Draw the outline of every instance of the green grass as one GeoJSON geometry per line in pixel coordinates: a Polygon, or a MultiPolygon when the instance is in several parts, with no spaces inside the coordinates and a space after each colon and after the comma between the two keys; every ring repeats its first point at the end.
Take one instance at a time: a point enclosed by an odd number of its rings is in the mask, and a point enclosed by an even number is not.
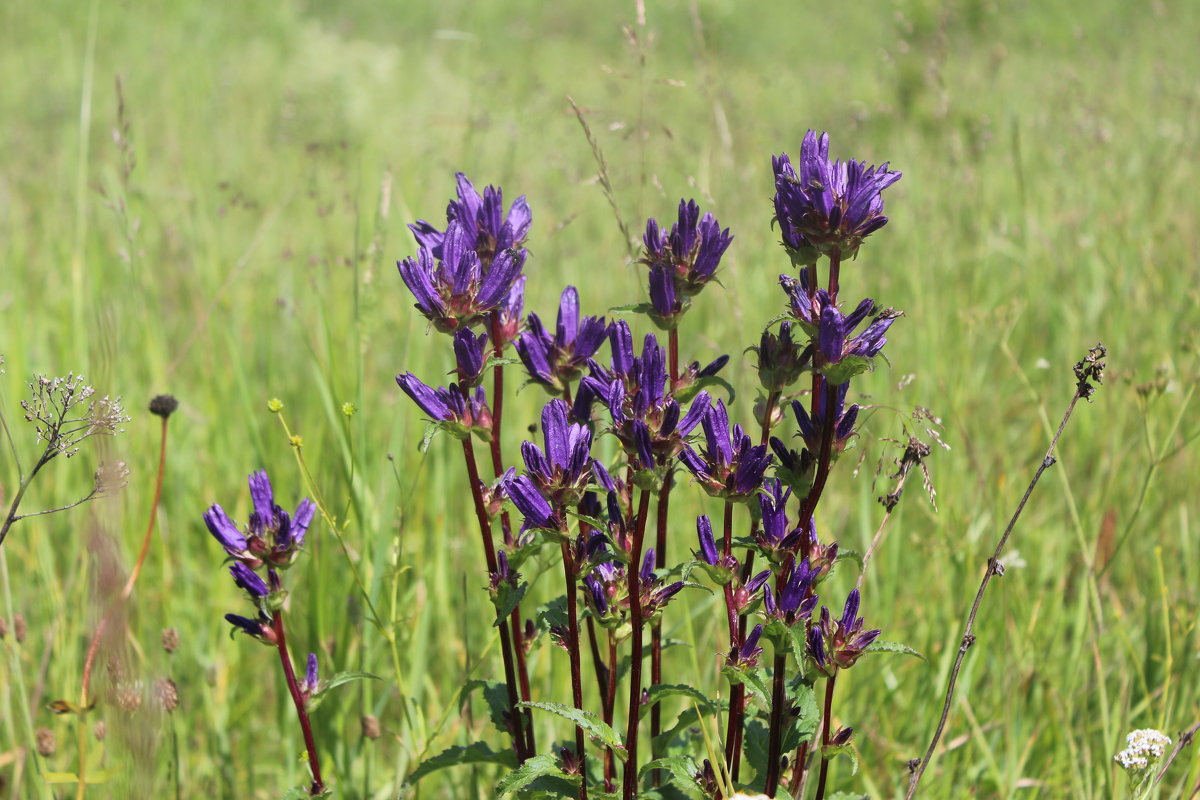
{"type": "MultiPolygon", "coordinates": [[[[838,683],[837,718],[856,727],[863,769],[833,768],[835,786],[893,798],[934,730],[947,673],[984,560],[1042,453],[1074,386],[1069,366],[1099,339],[1111,349],[1109,378],[1093,404],[1079,410],[1010,547],[1008,573],[987,595],[944,745],[922,785],[926,797],[1121,797],[1125,779],[1110,761],[1132,727],[1159,727],[1174,735],[1200,718],[1195,473],[1198,293],[1196,7],[1186,2],[1037,4],[900,0],[885,4],[652,2],[642,31],[629,4],[565,3],[250,3],[236,12],[201,2],[93,3],[0,4],[0,227],[2,407],[27,461],[36,446],[17,406],[33,373],[85,372],[101,393],[123,394],[135,418],[105,449],[134,470],[120,497],[17,524],[4,547],[13,607],[28,619],[29,638],[0,643],[0,796],[49,798],[75,792],[38,774],[75,771],[77,716],[53,717],[46,703],[77,696],[84,653],[108,585],[132,566],[150,505],[159,426],[143,403],[164,390],[179,396],[154,547],[129,611],[127,632],[102,653],[98,675],[147,696],[133,714],[104,701],[83,722],[106,721],[108,738],[87,748],[115,774],[89,797],[172,797],[171,730],[178,736],[180,797],[276,797],[303,781],[302,744],[270,650],[228,638],[222,613],[247,610],[200,518],[212,501],[246,518],[246,474],[266,467],[289,502],[305,490],[286,437],[265,403],[277,396],[381,613],[395,623],[398,662],[367,619],[346,560],[324,525],[294,575],[290,615],[297,657],[312,648],[331,669],[369,670],[383,679],[342,689],[315,713],[319,748],[341,797],[387,797],[421,758],[488,730],[483,705],[454,706],[464,679],[501,676],[460,460],[449,439],[417,453],[423,422],[392,380],[403,369],[435,382],[450,366],[444,339],[428,334],[392,264],[415,251],[404,223],[441,215],[457,170],[529,198],[534,211],[527,308],[548,312],[565,282],[577,283],[589,313],[636,300],[644,290],[595,178],[596,164],[565,97],[580,104],[607,157],[621,213],[632,229],[694,195],[736,234],[721,279],[685,322],[684,358],[733,353],[738,415],[748,419],[754,375],[738,355],[782,306],[775,276],[790,269],[770,225],[770,154],[797,150],[806,128],[830,130],[836,155],[891,161],[906,177],[887,194],[890,223],[842,273],[845,291],[904,309],[882,367],[861,385],[882,406],[933,408],[953,449],[930,460],[941,511],[933,514],[914,481],[863,584],[866,619],[930,657],[866,662],[838,683]],[[58,738],[56,755],[29,760],[18,789],[15,765],[28,745],[21,704],[58,738]],[[177,681],[182,703],[171,717],[154,710],[150,686],[165,674],[177,681]],[[372,743],[358,734],[361,714],[377,714],[386,734],[372,743]],[[178,628],[182,646],[169,658],[157,644],[163,627],[178,628]],[[118,144],[117,75],[122,81],[128,145],[118,144]]],[[[822,532],[861,550],[879,522],[874,443],[857,477],[842,463],[823,506],[822,532]]],[[[711,601],[698,593],[667,622],[679,639],[696,626],[696,653],[674,652],[672,679],[718,691],[711,601]]],[[[37,480],[26,510],[68,502],[87,488],[98,452],[88,449],[37,480]]],[[[420,797],[489,797],[492,773],[443,771],[421,785],[420,797]]],[[[569,698],[565,655],[544,645],[532,658],[542,698],[569,698]]],[[[717,511],[693,486],[678,494],[674,554],[692,547],[689,514],[717,511]]],[[[543,398],[532,388],[508,399],[507,457],[543,398]]],[[[1180,756],[1158,796],[1187,797],[1199,770],[1194,746],[1180,756]]],[[[874,437],[898,436],[899,417],[880,411],[868,427],[874,437]]],[[[0,493],[10,499],[17,472],[4,450],[0,493]]],[[[540,742],[568,734],[543,717],[540,742]]]]}

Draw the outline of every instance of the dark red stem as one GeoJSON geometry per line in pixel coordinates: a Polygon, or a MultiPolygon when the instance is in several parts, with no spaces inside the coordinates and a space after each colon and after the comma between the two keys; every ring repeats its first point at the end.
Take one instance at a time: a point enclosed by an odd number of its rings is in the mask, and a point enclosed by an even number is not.
{"type": "Polygon", "coordinates": [[[308,714],[305,705],[305,700],[296,678],[286,642],[282,611],[277,609],[273,614],[272,626],[286,681],[301,726],[313,779],[310,788],[310,795],[315,796],[323,793],[325,788],[320,771],[315,743],[308,714]]]}
{"type": "MultiPolygon", "coordinates": [[[[501,647],[510,712],[513,727],[514,749],[519,762],[523,763],[533,753],[527,748],[528,740],[525,733],[524,715],[517,708],[518,700],[517,683],[513,660],[513,648],[508,627],[500,624],[497,628],[501,639],[501,647]]],[[[468,435],[462,442],[473,499],[489,576],[497,571],[497,562],[489,518],[483,503],[480,481],[471,439],[468,435]]]]}
{"type": "Polygon", "coordinates": [[[834,693],[837,673],[836,669],[827,679],[822,726],[822,756],[816,793],[816,800],[824,800],[829,762],[824,750],[830,743],[830,732],[832,719],[831,715],[832,701],[834,693]]]}
{"type": "Polygon", "coordinates": [[[649,492],[643,489],[639,502],[637,521],[630,562],[627,567],[627,573],[631,623],[631,654],[627,733],[625,743],[627,754],[623,775],[623,800],[632,800],[637,796],[638,780],[638,728],[641,697],[641,686],[643,651],[643,612],[641,604],[640,569],[649,502],[649,492]]]}
{"type": "MultiPolygon", "coordinates": [[[[580,643],[577,606],[578,594],[576,583],[576,570],[570,542],[565,537],[561,543],[568,618],[568,651],[570,660],[572,697],[575,708],[584,711],[582,692],[580,653],[580,643]]],[[[577,725],[575,729],[576,755],[579,761],[581,778],[578,796],[580,800],[587,800],[586,755],[583,728],[577,725]]]]}

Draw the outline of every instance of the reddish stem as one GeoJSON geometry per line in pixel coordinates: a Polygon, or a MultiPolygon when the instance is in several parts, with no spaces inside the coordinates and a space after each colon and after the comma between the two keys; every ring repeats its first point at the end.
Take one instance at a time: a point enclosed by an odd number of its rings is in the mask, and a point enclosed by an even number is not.
{"type": "MultiPolygon", "coordinates": [[[[571,675],[572,697],[575,708],[584,711],[582,692],[577,601],[578,597],[574,559],[569,541],[565,537],[561,543],[568,618],[568,647],[571,675]]],[[[587,800],[586,769],[586,753],[584,745],[584,735],[582,727],[577,725],[575,729],[576,755],[579,761],[581,778],[578,796],[580,800],[587,800]]]]}
{"type": "Polygon", "coordinates": [[[310,795],[315,796],[323,793],[325,789],[320,771],[315,743],[308,714],[305,705],[305,699],[298,684],[286,643],[282,611],[277,609],[273,614],[272,626],[287,685],[293,701],[302,730],[313,780],[309,791],[310,795]]]}
{"type": "Polygon", "coordinates": [[[822,725],[822,756],[816,793],[816,800],[823,800],[825,794],[828,769],[830,761],[826,756],[824,751],[830,741],[831,716],[832,700],[834,692],[837,672],[836,668],[827,680],[822,725]]]}
{"type": "MultiPolygon", "coordinates": [[[[513,649],[508,627],[497,625],[501,640],[501,649],[508,697],[513,728],[514,750],[521,764],[533,753],[527,749],[528,740],[525,733],[524,716],[517,707],[518,701],[517,683],[513,661],[513,649]]],[[[463,450],[487,567],[489,575],[497,573],[497,562],[489,518],[482,499],[481,486],[471,438],[469,436],[463,440],[463,450]]]]}
{"type": "Polygon", "coordinates": [[[641,681],[643,650],[643,611],[641,605],[640,565],[649,504],[649,491],[643,490],[639,502],[637,521],[630,562],[627,567],[627,573],[631,623],[631,657],[627,731],[625,744],[627,755],[623,776],[623,800],[632,800],[637,796],[638,780],[638,727],[641,697],[641,681]]]}

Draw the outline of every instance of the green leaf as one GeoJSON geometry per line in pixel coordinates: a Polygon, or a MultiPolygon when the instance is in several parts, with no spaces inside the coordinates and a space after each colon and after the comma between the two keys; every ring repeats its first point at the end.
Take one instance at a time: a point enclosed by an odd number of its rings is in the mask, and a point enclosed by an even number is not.
{"type": "Polygon", "coordinates": [[[764,672],[761,668],[739,669],[729,666],[724,666],[721,671],[722,675],[732,684],[744,683],[751,691],[753,697],[765,708],[769,709],[771,693],[764,679],[764,672]]]}
{"type": "Polygon", "coordinates": [[[553,627],[567,628],[569,624],[569,619],[566,608],[566,595],[560,595],[537,609],[537,617],[542,626],[542,630],[546,631],[553,627]]]}
{"type": "Polygon", "coordinates": [[[442,426],[435,422],[432,422],[427,425],[423,436],[418,448],[420,453],[425,454],[428,450],[433,440],[438,434],[442,432],[442,426]]]}
{"type": "Polygon", "coordinates": [[[611,313],[618,312],[633,312],[642,313],[643,308],[650,307],[645,303],[635,303],[611,307],[607,310],[611,313]]]}
{"type": "Polygon", "coordinates": [[[593,712],[581,710],[564,704],[537,702],[525,702],[517,704],[521,707],[543,710],[560,716],[575,724],[591,739],[599,745],[613,749],[619,759],[625,760],[626,754],[622,738],[607,724],[600,719],[593,712]]]}
{"type": "Polygon", "coordinates": [[[517,768],[503,777],[496,787],[497,796],[501,796],[524,788],[538,778],[545,776],[553,776],[563,778],[568,778],[562,770],[556,758],[548,754],[542,754],[530,758],[517,768]]]}
{"type": "Polygon", "coordinates": [[[492,626],[498,627],[504,624],[514,609],[520,604],[530,586],[527,582],[515,587],[505,581],[501,581],[493,598],[493,604],[496,610],[496,618],[492,626]]]}
{"type": "Polygon", "coordinates": [[[845,357],[839,362],[827,365],[817,370],[820,374],[824,375],[829,384],[840,385],[845,383],[855,376],[871,370],[871,360],[864,356],[851,355],[845,357]]]}
{"type": "Polygon", "coordinates": [[[698,394],[701,389],[705,389],[711,386],[720,386],[724,388],[728,396],[726,404],[730,404],[735,400],[736,392],[733,386],[723,378],[717,375],[701,378],[694,383],[675,392],[674,397],[681,404],[687,403],[698,394]]]}
{"type": "Polygon", "coordinates": [[[859,767],[859,758],[856,750],[853,745],[849,744],[827,746],[822,748],[822,754],[825,759],[832,759],[838,756],[842,756],[851,762],[851,775],[855,775],[859,767]]]}
{"type": "Polygon", "coordinates": [[[511,750],[493,751],[485,742],[476,742],[465,746],[453,746],[421,763],[408,777],[406,782],[414,784],[433,772],[449,767],[472,764],[498,764],[511,767],[516,765],[515,755],[511,750]]]}
{"type": "Polygon", "coordinates": [[[644,777],[648,772],[659,769],[666,770],[671,776],[672,783],[690,800],[706,800],[707,796],[692,777],[699,771],[698,764],[689,756],[673,756],[655,760],[647,763],[640,770],[639,777],[644,777]]]}
{"type": "Polygon", "coordinates": [[[502,735],[509,736],[505,721],[505,715],[509,708],[508,703],[507,688],[505,684],[495,681],[471,680],[466,683],[460,695],[459,704],[464,703],[476,689],[482,689],[483,697],[489,711],[489,718],[493,725],[502,735]]]}
{"type": "Polygon", "coordinates": [[[869,653],[883,652],[900,653],[910,655],[927,662],[927,658],[914,649],[900,642],[896,642],[876,640],[866,647],[864,652],[869,653]]]}
{"type": "Polygon", "coordinates": [[[331,690],[351,681],[367,679],[382,680],[379,676],[370,673],[349,671],[336,673],[325,681],[321,682],[320,689],[309,697],[306,708],[310,712],[317,709],[331,690]]]}
{"type": "Polygon", "coordinates": [[[846,548],[840,548],[835,560],[835,564],[844,560],[852,560],[857,564],[860,574],[865,568],[865,564],[862,555],[852,549],[846,548]]]}
{"type": "Polygon", "coordinates": [[[566,512],[568,515],[585,523],[596,530],[603,531],[607,530],[607,525],[598,518],[586,515],[573,511],[568,508],[566,512]]]}
{"type": "Polygon", "coordinates": [[[644,717],[655,703],[669,697],[683,696],[694,700],[705,713],[711,713],[713,709],[713,703],[709,696],[691,686],[672,684],[661,684],[650,687],[648,691],[648,702],[642,704],[639,711],[639,717],[644,717]]]}

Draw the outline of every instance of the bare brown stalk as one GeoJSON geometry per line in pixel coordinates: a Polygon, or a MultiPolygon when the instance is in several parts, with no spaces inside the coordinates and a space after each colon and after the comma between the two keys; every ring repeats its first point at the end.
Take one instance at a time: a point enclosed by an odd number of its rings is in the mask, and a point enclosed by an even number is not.
{"type": "Polygon", "coordinates": [[[909,800],[915,796],[918,784],[932,758],[937,745],[945,729],[954,695],[957,679],[967,652],[975,642],[974,625],[983,597],[992,578],[1003,576],[1004,568],[999,558],[1042,474],[1057,462],[1054,453],[1058,442],[1079,400],[1090,399],[1096,388],[1092,383],[1101,384],[1105,364],[1103,358],[1108,354],[1102,344],[1098,344],[1075,365],[1076,389],[1047,450],[1033,477],[987,562],[987,567],[967,618],[959,649],[948,681],[942,712],[933,736],[923,758],[911,767],[911,775],[905,797],[909,800]]]}
{"type": "MultiPolygon", "coordinates": [[[[1170,766],[1182,750],[1193,741],[1197,732],[1200,731],[1200,720],[1185,731],[1179,734],[1177,741],[1174,747],[1163,763],[1155,777],[1154,781],[1155,785],[1161,782],[1170,766]]],[[[1200,777],[1198,777],[1197,790],[1200,790],[1200,777]]],[[[1196,792],[1194,790],[1191,796],[1195,796],[1196,792]]]]}
{"type": "Polygon", "coordinates": [[[634,239],[620,211],[611,182],[606,159],[585,118],[584,113],[571,97],[567,95],[567,100],[582,128],[598,167],[597,177],[603,193],[610,206],[623,239],[628,255],[633,256],[634,239]]]}

